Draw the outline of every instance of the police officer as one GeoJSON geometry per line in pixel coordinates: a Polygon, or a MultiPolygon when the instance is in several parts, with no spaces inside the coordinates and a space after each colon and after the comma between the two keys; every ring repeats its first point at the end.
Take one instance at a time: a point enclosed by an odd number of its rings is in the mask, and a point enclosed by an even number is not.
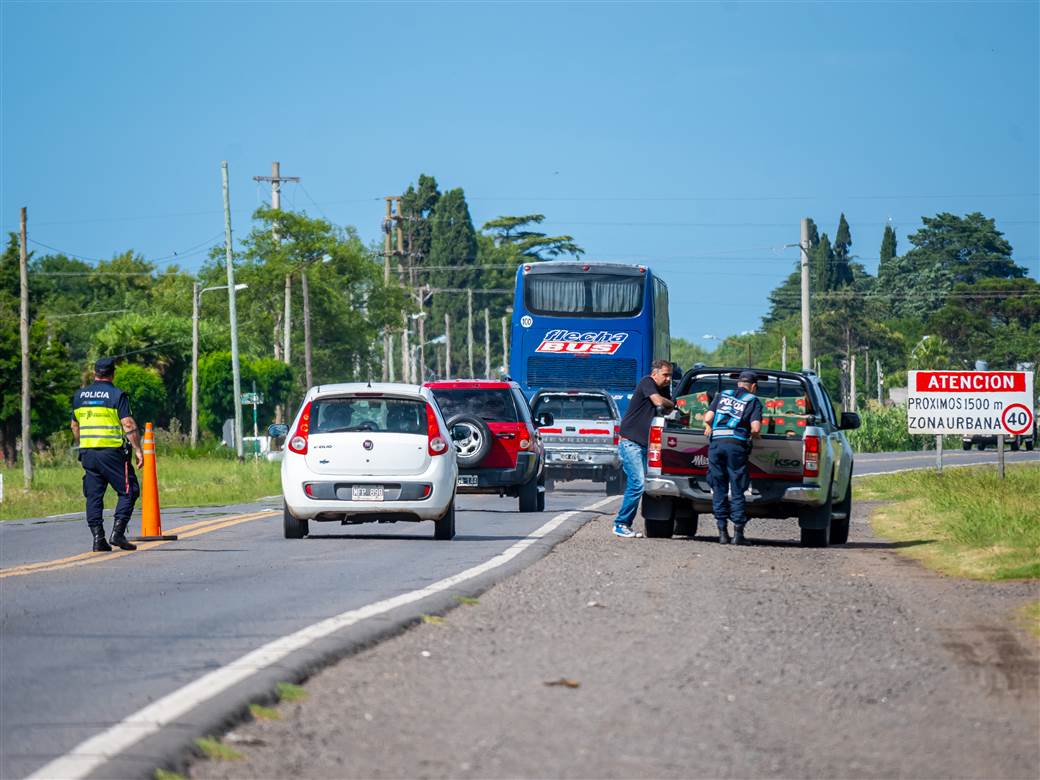
{"type": "Polygon", "coordinates": [[[110,358],[101,358],[95,362],[93,383],[77,391],[73,396],[71,429],[79,448],[79,459],[84,469],[83,491],[86,502],[86,521],[93,535],[93,551],[109,551],[113,548],[106,542],[103,524],[103,506],[106,489],[110,485],[118,496],[115,512],[111,544],[125,550],[135,550],[136,546],[126,540],[125,531],[140,490],[136,474],[130,463],[131,447],[137,469],[143,466],[143,453],[137,428],[131,413],[127,395],[113,384],[115,361],[110,358]]]}
{"type": "Polygon", "coordinates": [[[743,545],[748,543],[743,532],[746,521],[744,493],[749,485],[748,461],[751,449],[751,438],[760,436],[762,417],[762,403],[753,395],[757,389],[757,376],[754,371],[746,370],[739,373],[737,388],[724,390],[713,398],[709,410],[705,415],[705,435],[710,437],[708,475],[713,493],[713,511],[719,531],[719,543],[730,543],[727,525],[731,519],[734,527],[733,544],[743,545]]]}

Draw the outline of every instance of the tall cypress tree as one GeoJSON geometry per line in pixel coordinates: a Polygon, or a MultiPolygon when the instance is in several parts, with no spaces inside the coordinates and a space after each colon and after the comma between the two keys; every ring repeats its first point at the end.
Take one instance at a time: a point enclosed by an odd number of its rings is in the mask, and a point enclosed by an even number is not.
{"type": "MultiPolygon", "coordinates": [[[[458,188],[444,193],[439,199],[430,221],[431,231],[429,266],[463,266],[472,268],[433,271],[428,275],[434,288],[465,289],[482,287],[476,267],[477,261],[477,238],[463,190],[458,188]]],[[[443,314],[448,313],[452,319],[452,361],[457,377],[465,374],[459,369],[464,366],[468,348],[466,321],[468,310],[466,293],[434,293],[432,301],[433,333],[443,330],[443,314]]],[[[483,355],[482,339],[476,337],[478,316],[487,304],[486,295],[474,295],[474,336],[479,349],[475,350],[479,357],[483,355]]],[[[478,368],[483,365],[482,357],[477,360],[478,368]]]]}
{"type": "Polygon", "coordinates": [[[810,287],[813,292],[826,292],[835,288],[832,283],[833,270],[835,265],[835,255],[827,233],[822,233],[815,249],[810,252],[810,287]]]}
{"type": "Polygon", "coordinates": [[[839,289],[853,283],[853,274],[850,265],[850,258],[849,249],[852,244],[851,232],[844,213],[841,213],[834,244],[834,261],[828,275],[828,289],[839,289]]]}
{"type": "Polygon", "coordinates": [[[417,186],[411,184],[401,199],[401,211],[404,221],[401,226],[403,231],[406,257],[402,262],[406,266],[428,264],[431,251],[432,235],[431,218],[441,196],[435,177],[420,174],[417,186]]]}

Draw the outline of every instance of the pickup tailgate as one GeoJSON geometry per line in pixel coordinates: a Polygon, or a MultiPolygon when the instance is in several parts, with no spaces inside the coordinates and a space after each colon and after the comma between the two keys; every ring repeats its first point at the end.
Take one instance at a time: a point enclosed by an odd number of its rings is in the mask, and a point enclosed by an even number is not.
{"type": "MultiPolygon", "coordinates": [[[[774,398],[759,396],[764,407],[762,436],[754,441],[749,460],[751,478],[799,481],[803,480],[803,438],[807,423],[803,400],[791,398],[774,398]]],[[[678,411],[687,416],[688,424],[666,427],[662,433],[662,475],[693,476],[707,474],[708,460],[708,439],[703,435],[704,415],[708,408],[708,396],[704,393],[677,397],[676,402],[678,411]]]]}

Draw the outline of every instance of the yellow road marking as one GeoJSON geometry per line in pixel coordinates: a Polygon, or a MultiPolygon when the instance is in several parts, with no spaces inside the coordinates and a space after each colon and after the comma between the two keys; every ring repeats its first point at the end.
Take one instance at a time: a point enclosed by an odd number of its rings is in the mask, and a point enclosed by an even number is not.
{"type": "MultiPolygon", "coordinates": [[[[11,567],[6,569],[0,569],[0,578],[60,570],[96,563],[100,563],[169,544],[172,540],[139,543],[137,551],[116,551],[104,553],[87,552],[64,558],[11,567]]],[[[243,523],[276,515],[274,511],[261,512],[213,518],[168,529],[168,533],[175,533],[181,538],[190,538],[243,523]]]]}

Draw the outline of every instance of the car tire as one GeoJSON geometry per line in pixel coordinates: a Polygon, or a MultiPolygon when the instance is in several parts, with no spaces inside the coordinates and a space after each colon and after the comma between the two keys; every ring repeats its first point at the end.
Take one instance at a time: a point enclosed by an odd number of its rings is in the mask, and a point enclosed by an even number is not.
{"type": "Polygon", "coordinates": [[[538,508],[539,491],[537,478],[533,477],[526,483],[520,485],[518,492],[518,511],[524,513],[541,511],[538,508]]]}
{"type": "Polygon", "coordinates": [[[649,538],[671,538],[675,532],[675,520],[676,512],[674,499],[670,497],[654,497],[644,493],[641,504],[641,511],[644,520],[645,536],[649,538]]]}
{"type": "Polygon", "coordinates": [[[852,504],[853,485],[850,477],[845,496],[841,502],[833,507],[829,544],[844,544],[848,541],[852,504]],[[834,512],[844,515],[844,520],[833,515],[834,512]]]}
{"type": "Polygon", "coordinates": [[[980,441],[981,442],[977,442],[977,449],[980,451],[984,451],[986,448],[986,444],[980,441]]]}
{"type": "Polygon", "coordinates": [[[1025,447],[1027,451],[1033,451],[1035,444],[1034,439],[1033,441],[1032,439],[1025,442],[1025,447]]]}
{"type": "Polygon", "coordinates": [[[972,444],[970,441],[963,441],[962,444],[962,449],[968,452],[971,448],[972,444]]]}
{"type": "Polygon", "coordinates": [[[802,547],[811,547],[816,548],[829,546],[831,536],[831,528],[833,520],[833,510],[831,496],[833,489],[833,474],[829,480],[829,490],[826,500],[821,506],[809,508],[803,511],[803,516],[811,521],[812,528],[801,528],[800,542],[802,547]]]}
{"type": "Polygon", "coordinates": [[[1020,450],[1020,442],[1017,438],[1010,443],[1010,450],[1016,452],[1020,450]]]}
{"type": "Polygon", "coordinates": [[[284,537],[287,539],[301,539],[308,535],[309,531],[309,523],[307,519],[299,519],[293,516],[289,510],[287,504],[283,504],[283,523],[284,537]]]}
{"type": "Polygon", "coordinates": [[[445,514],[440,518],[435,521],[434,539],[439,540],[452,540],[456,534],[455,525],[455,504],[453,498],[445,514]]]}
{"type": "Polygon", "coordinates": [[[684,507],[677,510],[674,525],[674,530],[675,534],[691,538],[695,537],[698,529],[698,515],[687,508],[684,507]]]}
{"type": "Polygon", "coordinates": [[[456,451],[457,462],[460,468],[469,468],[477,466],[484,458],[490,450],[492,445],[492,434],[486,423],[478,417],[468,414],[459,414],[449,419],[446,424],[450,436],[451,431],[457,426],[463,426],[469,428],[470,434],[466,440],[456,441],[452,438],[456,451]]]}

